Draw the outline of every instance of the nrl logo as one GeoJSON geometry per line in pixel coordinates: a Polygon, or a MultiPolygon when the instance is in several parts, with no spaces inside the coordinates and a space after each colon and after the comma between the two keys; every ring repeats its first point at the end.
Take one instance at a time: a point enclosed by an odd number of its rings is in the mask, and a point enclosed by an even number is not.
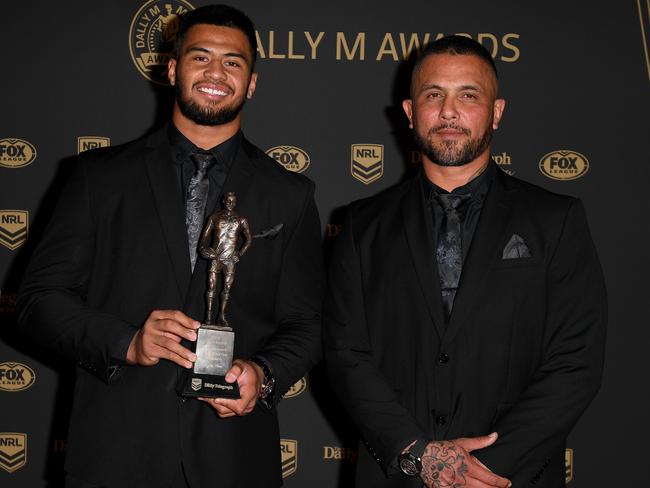
{"type": "Polygon", "coordinates": [[[567,484],[573,480],[573,449],[567,448],[565,451],[565,484],[567,484]]]}
{"type": "Polygon", "coordinates": [[[281,457],[282,473],[282,477],[285,478],[295,473],[297,469],[297,455],[298,443],[296,440],[288,439],[281,439],[280,442],[281,457]]]}
{"type": "Polygon", "coordinates": [[[132,61],[143,76],[154,83],[162,85],[168,85],[167,72],[167,63],[173,55],[179,24],[179,17],[195,8],[185,0],[149,0],[140,8],[133,18],[129,33],[129,45],[132,61]]]}
{"type": "Polygon", "coordinates": [[[351,173],[353,177],[365,184],[369,184],[380,178],[383,174],[383,160],[384,146],[377,144],[351,144],[351,173]]]}
{"type": "Polygon", "coordinates": [[[10,473],[14,472],[22,467],[26,464],[26,449],[27,435],[23,433],[16,433],[4,432],[0,434],[0,468],[10,473]]]}
{"type": "Polygon", "coordinates": [[[195,391],[199,391],[202,387],[202,379],[200,378],[192,378],[191,381],[191,388],[195,391]]]}
{"type": "Polygon", "coordinates": [[[0,210],[0,243],[9,249],[14,250],[24,244],[27,238],[29,222],[29,212],[21,210],[0,210]]]}
{"type": "Polygon", "coordinates": [[[106,147],[110,146],[110,138],[106,137],[96,136],[82,136],[77,138],[77,148],[78,154],[85,151],[102,147],[106,147]]]}
{"type": "Polygon", "coordinates": [[[284,398],[291,398],[295,397],[299,395],[305,391],[307,387],[307,378],[303,377],[291,386],[287,392],[284,396],[284,398]]]}

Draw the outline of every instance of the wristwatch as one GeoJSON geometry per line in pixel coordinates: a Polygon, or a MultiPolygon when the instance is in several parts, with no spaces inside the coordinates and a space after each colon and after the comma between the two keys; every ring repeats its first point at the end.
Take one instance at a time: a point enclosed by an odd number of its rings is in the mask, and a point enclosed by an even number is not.
{"type": "Polygon", "coordinates": [[[258,365],[262,369],[264,376],[259,397],[262,404],[268,408],[270,408],[273,403],[273,396],[275,383],[275,379],[271,370],[270,366],[266,360],[258,356],[254,356],[249,359],[250,361],[258,365]]]}
{"type": "Polygon", "coordinates": [[[401,471],[406,475],[411,477],[415,477],[419,476],[422,470],[422,462],[421,458],[429,441],[425,439],[418,439],[409,449],[398,456],[398,465],[401,471]]]}

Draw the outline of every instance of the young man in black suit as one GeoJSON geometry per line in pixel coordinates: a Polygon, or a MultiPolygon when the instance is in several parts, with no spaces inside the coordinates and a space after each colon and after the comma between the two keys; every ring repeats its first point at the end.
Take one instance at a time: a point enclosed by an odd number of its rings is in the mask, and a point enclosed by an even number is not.
{"type": "Polygon", "coordinates": [[[256,89],[256,42],[253,24],[242,12],[224,5],[202,7],[185,15],[178,34],[177,57],[168,63],[169,79],[177,92],[171,123],[162,129],[135,142],[82,154],[43,238],[30,261],[21,289],[18,308],[20,326],[34,340],[78,364],[66,457],[67,486],[120,488],[135,487],[276,487],[282,485],[278,425],[274,404],[320,359],[320,310],[322,298],[321,228],[313,196],[314,184],[303,176],[287,172],[244,138],[240,128],[242,106],[256,89]],[[200,320],[204,320],[208,262],[197,254],[198,237],[205,217],[220,209],[221,196],[231,192],[237,196],[237,211],[246,218],[252,232],[272,238],[256,239],[237,265],[237,280],[229,294],[228,319],[235,332],[234,362],[225,379],[239,384],[241,399],[186,400],[177,394],[177,383],[196,358],[189,344],[196,339],[200,320]]]}
{"type": "Polygon", "coordinates": [[[580,200],[555,194],[502,173],[490,157],[490,140],[502,117],[506,102],[498,97],[497,73],[491,56],[479,43],[461,36],[449,36],[432,43],[421,53],[412,72],[411,97],[402,103],[422,156],[422,168],[417,177],[374,197],[350,204],[346,222],[332,252],[324,314],[325,357],[332,386],[358,428],[365,447],[360,447],[357,469],[357,487],[449,487],[564,486],[564,449],[567,435],[600,387],[606,319],[606,299],[602,273],[580,200]]]}

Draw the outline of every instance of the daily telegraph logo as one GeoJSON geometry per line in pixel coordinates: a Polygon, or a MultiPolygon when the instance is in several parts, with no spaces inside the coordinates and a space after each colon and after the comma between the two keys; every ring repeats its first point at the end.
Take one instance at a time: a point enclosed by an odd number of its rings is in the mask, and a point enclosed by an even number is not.
{"type": "Polygon", "coordinates": [[[9,249],[14,250],[21,246],[27,239],[29,223],[29,212],[22,210],[0,210],[0,243],[9,249]]]}
{"type": "Polygon", "coordinates": [[[7,168],[20,168],[29,165],[35,160],[37,155],[36,148],[30,143],[28,141],[16,138],[5,138],[0,140],[0,166],[7,168]]]}
{"type": "Polygon", "coordinates": [[[323,460],[335,460],[351,462],[355,462],[358,456],[358,453],[356,449],[348,447],[332,446],[323,446],[323,460]]]}
{"type": "Polygon", "coordinates": [[[36,376],[33,370],[25,364],[10,362],[6,362],[4,363],[0,363],[0,390],[14,392],[25,390],[29,388],[34,384],[36,376]]]}
{"type": "Polygon", "coordinates": [[[179,26],[179,16],[183,15],[194,8],[190,3],[184,0],[149,0],[140,8],[133,18],[129,33],[129,47],[133,63],[144,77],[157,84],[168,85],[167,72],[167,66],[169,59],[173,56],[175,43],[179,26]]]}
{"type": "Polygon", "coordinates": [[[110,138],[106,137],[98,136],[81,136],[77,138],[77,153],[79,154],[85,151],[102,147],[106,147],[110,146],[110,138]]]}
{"type": "Polygon", "coordinates": [[[567,448],[565,451],[565,484],[567,484],[573,480],[573,449],[567,448]]]}
{"type": "Polygon", "coordinates": [[[307,152],[295,146],[277,146],[267,150],[266,154],[275,160],[287,170],[300,173],[306,170],[310,163],[310,158],[307,152]]]}
{"type": "Polygon", "coordinates": [[[585,175],[589,169],[589,161],[585,156],[575,151],[565,150],[560,150],[551,152],[543,156],[539,163],[539,168],[542,173],[548,177],[557,180],[573,180],[581,177],[585,175]]]}
{"type": "Polygon", "coordinates": [[[27,438],[26,433],[0,432],[0,468],[10,473],[14,472],[22,467],[26,464],[27,438]]]}
{"type": "Polygon", "coordinates": [[[290,388],[284,396],[284,398],[293,398],[299,395],[305,391],[307,386],[307,380],[304,376],[290,387],[290,388]]]}
{"type": "Polygon", "coordinates": [[[500,169],[510,175],[514,175],[515,171],[512,168],[512,159],[510,155],[505,152],[500,153],[492,155],[492,159],[496,162],[500,169]]]}
{"type": "Polygon", "coordinates": [[[643,46],[643,51],[649,79],[650,81],[650,2],[647,0],[637,0],[638,11],[640,22],[641,34],[643,46]]]}
{"type": "Polygon", "coordinates": [[[281,439],[280,442],[281,457],[282,473],[282,477],[285,478],[295,473],[297,469],[297,460],[298,444],[297,440],[289,439],[281,439]]]}
{"type": "Polygon", "coordinates": [[[380,178],[383,174],[384,146],[379,144],[351,144],[351,173],[353,177],[365,184],[369,184],[380,178]]]}

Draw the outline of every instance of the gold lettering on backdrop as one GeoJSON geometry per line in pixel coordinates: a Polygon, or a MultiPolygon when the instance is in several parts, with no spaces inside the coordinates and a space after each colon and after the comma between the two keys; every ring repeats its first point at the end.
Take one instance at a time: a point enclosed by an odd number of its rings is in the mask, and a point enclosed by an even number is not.
{"type": "MultiPolygon", "coordinates": [[[[337,61],[366,61],[366,48],[372,49],[377,48],[375,56],[368,59],[379,61],[390,61],[397,62],[408,59],[415,53],[419,53],[423,46],[435,39],[439,39],[445,35],[442,31],[437,33],[387,32],[382,34],[381,41],[374,45],[367,43],[368,36],[367,32],[347,33],[339,31],[335,36],[327,36],[325,31],[312,32],[291,30],[287,31],[268,30],[256,33],[258,55],[261,59],[302,60],[308,59],[315,60],[324,55],[322,46],[326,46],[328,55],[334,54],[337,61]],[[335,44],[333,53],[331,44],[323,41],[333,38],[335,44]]],[[[514,62],[520,59],[521,53],[518,43],[520,35],[516,33],[497,34],[488,32],[482,32],[474,34],[460,32],[455,34],[475,39],[485,47],[494,59],[506,62],[514,62]]]]}
{"type": "Polygon", "coordinates": [[[385,55],[390,54],[394,61],[398,61],[399,58],[395,44],[391,33],[385,33],[383,40],[376,57],[376,61],[380,61],[385,55]]]}
{"type": "Polygon", "coordinates": [[[481,44],[490,52],[492,57],[496,58],[498,50],[498,39],[493,34],[487,33],[480,33],[477,37],[477,41],[481,44]],[[489,47],[484,41],[486,38],[490,40],[492,44],[492,50],[489,47]]]}
{"type": "Polygon", "coordinates": [[[269,49],[268,47],[269,54],[269,58],[272,59],[282,59],[286,57],[285,54],[277,54],[274,52],[275,46],[275,32],[273,31],[269,31],[269,49]]]}
{"type": "Polygon", "coordinates": [[[324,36],[325,32],[320,31],[315,41],[312,37],[310,32],[306,31],[304,33],[307,40],[311,48],[311,59],[317,59],[317,48],[324,36]]]}
{"type": "Polygon", "coordinates": [[[294,33],[293,31],[289,31],[288,44],[288,50],[287,57],[290,59],[305,59],[305,55],[303,54],[295,54],[294,51],[294,33]]]}
{"type": "Polygon", "coordinates": [[[342,60],[341,51],[344,50],[347,60],[353,60],[358,49],[359,51],[359,60],[365,60],[365,44],[366,34],[363,32],[357,34],[354,44],[351,51],[344,32],[337,32],[336,39],[336,60],[342,60]]]}
{"type": "Polygon", "coordinates": [[[513,53],[513,55],[509,57],[500,56],[500,60],[506,62],[514,62],[518,60],[520,56],[520,51],[518,47],[508,42],[509,39],[519,39],[519,35],[514,33],[510,33],[503,36],[502,41],[503,46],[510,49],[513,53]]]}
{"type": "Polygon", "coordinates": [[[413,52],[414,51],[419,52],[422,46],[428,44],[430,37],[430,33],[425,33],[421,42],[417,33],[411,33],[411,35],[407,47],[406,40],[406,33],[399,33],[400,42],[404,59],[408,59],[413,52]]]}

